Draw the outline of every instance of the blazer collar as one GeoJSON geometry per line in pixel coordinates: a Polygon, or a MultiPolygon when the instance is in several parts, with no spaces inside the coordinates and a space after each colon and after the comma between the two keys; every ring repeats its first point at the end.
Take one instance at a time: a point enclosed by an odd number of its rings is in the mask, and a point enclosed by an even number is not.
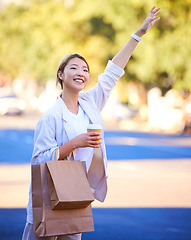
{"type": "Polygon", "coordinates": [[[71,121],[70,120],[70,116],[71,117],[69,114],[66,113],[69,111],[67,107],[61,97],[62,96],[59,96],[57,101],[60,107],[61,107],[62,113],[62,118],[67,122],[71,121]]]}
{"type": "MultiPolygon", "coordinates": [[[[96,115],[92,109],[92,105],[91,107],[88,103],[87,105],[87,101],[86,101],[81,98],[78,99],[80,105],[85,112],[88,116],[90,120],[91,123],[95,123],[96,121],[96,115]]],[[[71,117],[69,113],[68,115],[67,113],[69,111],[67,107],[61,97],[59,96],[57,101],[60,106],[62,110],[62,118],[63,118],[65,122],[69,122],[71,121],[71,117]]]]}
{"type": "Polygon", "coordinates": [[[92,106],[89,104],[86,103],[88,102],[80,98],[79,99],[79,103],[82,108],[85,112],[89,118],[90,119],[90,123],[96,123],[96,118],[97,120],[96,116],[95,111],[92,110],[92,106]]]}
{"type": "Polygon", "coordinates": [[[66,106],[64,102],[60,96],[59,95],[57,102],[59,106],[61,109],[61,116],[64,121],[65,121],[64,126],[64,128],[68,137],[69,141],[73,139],[75,137],[72,124],[71,125],[72,120],[71,119],[71,115],[67,112],[69,111],[66,106]]]}

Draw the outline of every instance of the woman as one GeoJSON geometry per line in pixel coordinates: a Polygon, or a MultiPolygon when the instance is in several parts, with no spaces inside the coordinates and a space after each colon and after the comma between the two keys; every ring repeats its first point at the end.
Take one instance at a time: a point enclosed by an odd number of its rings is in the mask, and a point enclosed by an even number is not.
{"type": "MultiPolygon", "coordinates": [[[[101,136],[95,132],[87,132],[87,126],[91,123],[95,123],[103,125],[100,113],[106,102],[110,93],[117,81],[124,73],[124,69],[130,58],[135,48],[143,35],[149,31],[150,29],[160,18],[156,18],[160,12],[160,8],[153,6],[149,12],[143,24],[136,32],[131,35],[131,38],[128,42],[114,57],[107,65],[104,73],[99,76],[98,82],[93,88],[86,92],[81,92],[86,86],[89,80],[89,67],[87,61],[81,56],[77,54],[68,55],[61,60],[58,67],[57,76],[57,82],[61,83],[62,92],[54,106],[41,117],[35,130],[34,143],[34,149],[31,164],[38,164],[50,160],[60,160],[69,155],[72,159],[86,161],[87,169],[89,171],[95,149],[100,149],[102,154],[102,160],[99,164],[99,172],[95,174],[99,178],[93,190],[94,197],[100,201],[104,201],[107,192],[106,173],[106,156],[105,147],[102,130],[101,136]]],[[[29,201],[27,209],[27,221],[23,235],[23,240],[41,239],[34,237],[33,228],[32,204],[31,189],[29,195],[29,201]]],[[[56,237],[48,237],[42,239],[51,240],[56,239],[81,239],[81,234],[75,234],[56,237]]]]}

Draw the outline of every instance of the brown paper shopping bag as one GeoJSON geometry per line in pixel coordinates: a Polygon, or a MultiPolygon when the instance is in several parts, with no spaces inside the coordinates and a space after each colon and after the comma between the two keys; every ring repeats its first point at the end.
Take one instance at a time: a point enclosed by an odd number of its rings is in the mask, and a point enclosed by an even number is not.
{"type": "Polygon", "coordinates": [[[80,209],[64,210],[52,210],[51,207],[50,196],[48,184],[46,164],[42,163],[39,165],[32,165],[32,192],[33,214],[33,222],[34,232],[35,236],[39,237],[54,236],[58,236],[62,235],[80,233],[85,232],[94,231],[94,229],[91,204],[85,208],[80,209]]]}
{"type": "Polygon", "coordinates": [[[52,209],[56,210],[67,209],[75,209],[84,208],[88,206],[93,200],[94,202],[94,197],[92,192],[85,172],[82,165],[81,161],[70,161],[69,159],[64,161],[46,161],[47,169],[48,179],[50,194],[51,203],[52,209]]]}

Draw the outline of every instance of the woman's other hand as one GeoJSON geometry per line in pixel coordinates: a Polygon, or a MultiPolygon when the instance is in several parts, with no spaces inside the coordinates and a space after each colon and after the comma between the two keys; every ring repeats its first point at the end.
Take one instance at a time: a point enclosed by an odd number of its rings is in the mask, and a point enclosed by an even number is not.
{"type": "Polygon", "coordinates": [[[85,133],[81,134],[78,136],[69,141],[63,145],[59,147],[59,159],[57,160],[61,160],[63,159],[67,156],[73,151],[77,148],[90,147],[94,148],[98,148],[100,147],[102,136],[101,138],[100,133],[96,132],[88,132],[90,133],[85,133]]]}
{"type": "Polygon", "coordinates": [[[72,140],[74,145],[74,148],[89,147],[95,148],[99,148],[99,146],[101,143],[102,136],[101,138],[100,133],[96,132],[87,132],[89,133],[85,133],[81,134],[72,140]]]}

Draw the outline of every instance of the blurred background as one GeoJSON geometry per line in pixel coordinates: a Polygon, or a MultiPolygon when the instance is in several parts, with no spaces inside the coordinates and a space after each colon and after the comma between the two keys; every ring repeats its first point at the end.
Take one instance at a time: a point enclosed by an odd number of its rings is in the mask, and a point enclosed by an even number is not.
{"type": "Polygon", "coordinates": [[[123,129],[139,129],[177,133],[184,132],[190,135],[191,115],[191,97],[190,93],[191,87],[190,79],[191,73],[191,63],[190,59],[191,49],[190,41],[191,33],[190,23],[191,17],[191,4],[190,0],[180,1],[162,0],[153,2],[153,0],[109,0],[102,1],[78,0],[0,0],[0,117],[12,114],[34,116],[35,113],[42,113],[54,103],[61,89],[55,87],[56,71],[59,60],[66,54],[76,52],[85,56],[90,65],[91,80],[88,88],[94,85],[97,80],[97,76],[102,73],[107,63],[126,43],[129,39],[131,34],[142,24],[148,11],[154,3],[161,6],[161,19],[151,31],[143,37],[126,68],[126,73],[118,84],[103,112],[103,118],[107,124],[116,125],[123,129]]]}
{"type": "Polygon", "coordinates": [[[3,240],[17,240],[21,238],[26,219],[26,208],[28,200],[28,191],[30,183],[30,161],[33,148],[34,129],[40,117],[56,100],[61,90],[56,84],[56,72],[58,63],[63,56],[70,53],[79,53],[86,58],[90,66],[90,81],[87,89],[92,87],[96,83],[98,75],[103,72],[108,60],[112,58],[127,42],[134,31],[140,27],[152,5],[161,6],[160,20],[142,40],[138,45],[125,70],[125,74],[120,80],[111,95],[102,113],[105,129],[105,139],[108,156],[108,181],[109,189],[106,201],[102,204],[96,201],[93,205],[93,211],[95,223],[95,232],[85,234],[83,239],[96,240],[119,240],[123,239],[140,240],[191,240],[191,234],[191,78],[191,40],[191,1],[155,0],[49,0],[0,0],[0,181],[0,235],[3,240]]]}

